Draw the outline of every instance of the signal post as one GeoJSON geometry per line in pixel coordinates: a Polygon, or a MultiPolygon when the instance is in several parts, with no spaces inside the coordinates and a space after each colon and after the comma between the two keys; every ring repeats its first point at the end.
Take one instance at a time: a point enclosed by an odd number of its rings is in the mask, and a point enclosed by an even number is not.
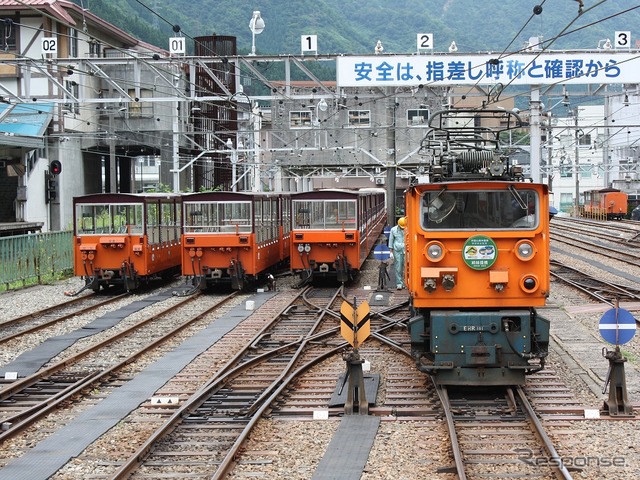
{"type": "Polygon", "coordinates": [[[368,415],[368,402],[366,395],[362,365],[364,361],[359,354],[358,347],[370,334],[370,306],[366,301],[356,308],[356,300],[355,297],[352,305],[345,301],[341,307],[341,335],[352,345],[353,350],[344,354],[343,357],[347,364],[346,379],[348,379],[348,386],[347,399],[344,406],[346,415],[353,415],[355,410],[359,415],[368,415]]]}

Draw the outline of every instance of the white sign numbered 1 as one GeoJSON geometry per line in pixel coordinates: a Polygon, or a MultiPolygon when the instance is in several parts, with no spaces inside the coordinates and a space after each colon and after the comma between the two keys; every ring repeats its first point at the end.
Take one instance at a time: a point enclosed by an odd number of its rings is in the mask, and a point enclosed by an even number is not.
{"type": "Polygon", "coordinates": [[[615,31],[615,37],[614,48],[619,49],[629,49],[631,46],[631,31],[615,31]]]}
{"type": "Polygon", "coordinates": [[[186,50],[185,37],[171,37],[169,40],[169,52],[172,54],[185,54],[186,50]]]}
{"type": "Polygon", "coordinates": [[[45,37],[41,39],[41,50],[42,54],[50,54],[57,53],[57,38],[49,37],[45,37]]]}
{"type": "Polygon", "coordinates": [[[312,51],[317,53],[317,35],[301,35],[301,53],[312,51]]]}
{"type": "Polygon", "coordinates": [[[417,34],[417,49],[418,51],[427,49],[431,50],[434,48],[433,35],[432,33],[423,33],[421,34],[417,34]]]}

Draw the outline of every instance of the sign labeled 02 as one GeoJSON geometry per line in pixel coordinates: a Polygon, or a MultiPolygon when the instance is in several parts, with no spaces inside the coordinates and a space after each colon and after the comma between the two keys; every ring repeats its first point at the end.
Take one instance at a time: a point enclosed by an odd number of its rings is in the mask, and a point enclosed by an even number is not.
{"type": "Polygon", "coordinates": [[[49,37],[45,37],[41,39],[41,50],[42,54],[48,54],[57,53],[57,38],[49,37]]]}

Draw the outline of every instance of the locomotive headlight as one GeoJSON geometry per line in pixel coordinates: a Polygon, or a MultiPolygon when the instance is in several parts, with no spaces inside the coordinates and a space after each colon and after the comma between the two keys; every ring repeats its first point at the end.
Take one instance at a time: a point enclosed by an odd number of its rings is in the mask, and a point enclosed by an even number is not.
{"type": "Polygon", "coordinates": [[[311,245],[309,244],[305,244],[304,249],[305,252],[308,253],[309,253],[311,249],[311,245]]]}
{"type": "Polygon", "coordinates": [[[527,240],[522,240],[517,242],[515,252],[516,250],[516,255],[520,260],[524,261],[528,261],[532,259],[536,253],[535,246],[531,241],[527,240]]]}
{"type": "Polygon", "coordinates": [[[444,256],[444,247],[442,243],[437,241],[432,241],[427,244],[425,250],[425,255],[427,259],[433,262],[438,262],[442,260],[444,256]]]}
{"type": "Polygon", "coordinates": [[[521,288],[524,292],[529,293],[533,293],[538,289],[539,285],[539,281],[536,275],[530,274],[522,276],[519,282],[521,288]]]}
{"type": "Polygon", "coordinates": [[[302,253],[305,249],[304,245],[303,244],[299,244],[297,248],[300,253],[302,253]]]}

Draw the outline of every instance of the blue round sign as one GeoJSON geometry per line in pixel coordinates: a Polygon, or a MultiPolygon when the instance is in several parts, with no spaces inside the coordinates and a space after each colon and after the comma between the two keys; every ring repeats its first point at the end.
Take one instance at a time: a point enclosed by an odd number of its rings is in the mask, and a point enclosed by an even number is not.
{"type": "Polygon", "coordinates": [[[385,235],[387,239],[389,238],[391,229],[393,227],[389,226],[385,226],[383,230],[383,234],[385,235]]]}
{"type": "Polygon", "coordinates": [[[382,245],[382,244],[375,247],[373,252],[374,254],[374,258],[381,261],[385,261],[389,259],[390,257],[390,250],[388,246],[386,245],[382,245]]]}
{"type": "Polygon", "coordinates": [[[636,329],[636,320],[630,312],[619,307],[618,309],[611,309],[604,313],[599,323],[599,328],[602,338],[609,343],[616,345],[621,345],[627,343],[634,337],[636,329]]]}

